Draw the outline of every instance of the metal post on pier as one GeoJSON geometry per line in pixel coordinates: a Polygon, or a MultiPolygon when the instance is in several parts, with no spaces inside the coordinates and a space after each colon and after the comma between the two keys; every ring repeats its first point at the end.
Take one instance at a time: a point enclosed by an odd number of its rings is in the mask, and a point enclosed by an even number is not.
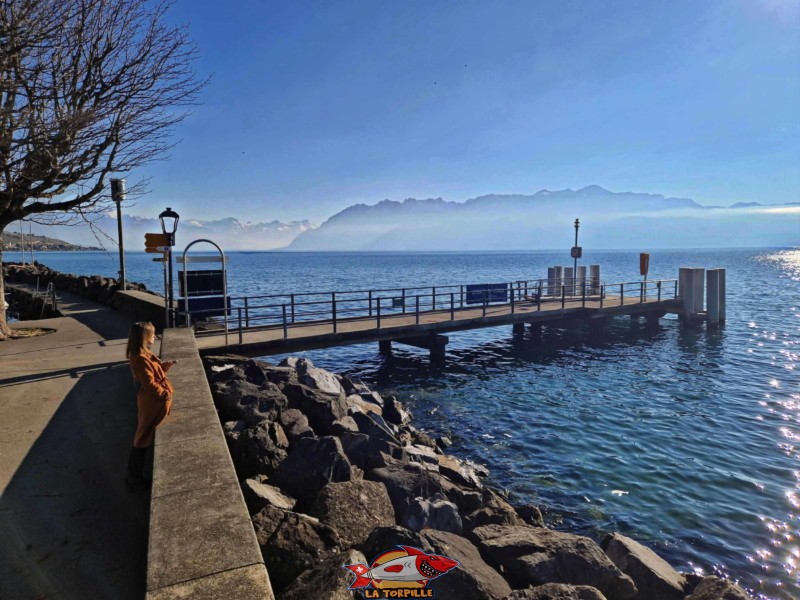
{"type": "Polygon", "coordinates": [[[249,312],[248,297],[244,297],[245,319],[245,326],[249,328],[249,312]]]}
{"type": "MultiPolygon", "coordinates": [[[[454,293],[451,292],[450,297],[451,302],[450,303],[450,311],[451,315],[450,318],[452,322],[454,319],[454,308],[455,310],[454,303],[454,293]]],[[[513,297],[512,299],[512,307],[513,305],[513,297]]]]}
{"type": "Polygon", "coordinates": [[[284,339],[288,339],[287,313],[286,305],[285,302],[282,306],[283,327],[283,331],[284,339]]]}
{"type": "Polygon", "coordinates": [[[290,296],[291,304],[291,321],[293,325],[295,322],[295,295],[293,292],[290,296]]]}
{"type": "Polygon", "coordinates": [[[238,317],[238,330],[239,344],[241,345],[243,343],[243,339],[242,316],[242,307],[237,307],[238,317]]]}
{"type": "Polygon", "coordinates": [[[378,296],[376,305],[377,315],[377,329],[380,329],[381,325],[381,298],[379,297],[378,296]]]}
{"type": "Polygon", "coordinates": [[[415,324],[419,325],[420,319],[420,297],[421,296],[417,295],[415,297],[416,301],[415,320],[415,324]]]}
{"type": "Polygon", "coordinates": [[[337,333],[337,320],[336,299],[336,295],[333,291],[331,295],[332,313],[333,329],[333,333],[337,333]]]}

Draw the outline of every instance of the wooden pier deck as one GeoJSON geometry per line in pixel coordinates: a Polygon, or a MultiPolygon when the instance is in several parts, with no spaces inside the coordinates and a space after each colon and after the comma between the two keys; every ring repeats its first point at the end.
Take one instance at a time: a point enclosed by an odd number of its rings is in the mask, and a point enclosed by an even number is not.
{"type": "Polygon", "coordinates": [[[228,352],[250,356],[260,356],[380,341],[385,351],[392,341],[430,349],[432,358],[441,358],[447,340],[445,333],[481,328],[508,325],[519,327],[529,324],[587,321],[595,321],[623,315],[644,316],[650,319],[657,319],[667,313],[681,313],[681,303],[675,296],[665,299],[660,296],[660,283],[658,296],[647,291],[630,296],[610,295],[587,297],[552,298],[545,300],[525,298],[514,302],[476,306],[452,306],[442,309],[345,318],[305,321],[258,327],[243,327],[232,330],[226,336],[224,331],[198,333],[197,342],[200,351],[205,354],[228,352]]]}

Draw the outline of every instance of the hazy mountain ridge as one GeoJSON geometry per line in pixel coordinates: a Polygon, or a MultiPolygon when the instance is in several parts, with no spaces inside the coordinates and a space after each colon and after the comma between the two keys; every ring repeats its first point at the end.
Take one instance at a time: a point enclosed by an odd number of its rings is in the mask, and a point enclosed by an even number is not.
{"type": "Polygon", "coordinates": [[[738,203],[729,207],[711,207],[702,205],[689,198],[674,198],[656,194],[612,191],[593,185],[578,190],[540,191],[535,194],[485,195],[459,203],[436,198],[420,200],[411,198],[401,201],[384,200],[374,205],[358,204],[347,208],[334,215],[317,228],[302,233],[285,249],[291,251],[474,250],[548,249],[571,245],[574,218],[581,218],[581,242],[596,248],[652,247],[758,245],[800,245],[800,210],[791,214],[771,214],[765,209],[771,206],[800,206],[798,202],[782,205],[764,205],[757,203],[738,203]]]}
{"type": "MultiPolygon", "coordinates": [[[[243,222],[234,217],[206,221],[198,219],[182,218],[179,222],[176,245],[180,249],[196,239],[210,239],[221,246],[224,250],[270,250],[285,247],[294,240],[297,235],[314,227],[310,222],[306,220],[284,223],[276,220],[269,222],[243,222]]],[[[126,250],[138,251],[144,249],[144,233],[161,233],[161,225],[158,218],[148,218],[123,214],[123,235],[126,250]]],[[[98,246],[98,241],[89,227],[63,226],[50,226],[45,229],[53,235],[64,237],[76,244],[98,246]]],[[[114,246],[117,239],[117,221],[114,214],[107,214],[95,222],[94,226],[106,235],[99,235],[99,241],[108,248],[114,246]]]]}

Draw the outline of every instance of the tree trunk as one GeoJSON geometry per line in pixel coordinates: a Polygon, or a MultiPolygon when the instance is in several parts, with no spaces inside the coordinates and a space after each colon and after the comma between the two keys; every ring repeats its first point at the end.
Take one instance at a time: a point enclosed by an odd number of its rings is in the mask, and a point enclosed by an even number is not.
{"type": "Polygon", "coordinates": [[[7,340],[10,336],[10,329],[8,326],[5,305],[4,275],[2,269],[2,244],[0,241],[0,341],[7,340]]]}

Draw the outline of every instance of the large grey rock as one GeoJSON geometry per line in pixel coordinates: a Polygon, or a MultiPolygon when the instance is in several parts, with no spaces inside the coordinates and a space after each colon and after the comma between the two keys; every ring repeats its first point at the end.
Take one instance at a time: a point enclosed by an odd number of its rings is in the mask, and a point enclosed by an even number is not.
{"type": "Polygon", "coordinates": [[[323,369],[311,366],[307,366],[308,362],[301,359],[296,367],[298,374],[298,380],[303,384],[313,389],[318,390],[327,394],[344,397],[345,393],[342,386],[333,374],[323,369]]]}
{"type": "Polygon", "coordinates": [[[212,390],[221,420],[245,420],[249,423],[254,425],[264,420],[273,421],[277,419],[280,412],[288,406],[288,400],[277,386],[269,382],[257,385],[244,379],[244,375],[213,384],[212,390]]]}
{"type": "Polygon", "coordinates": [[[268,382],[268,380],[260,363],[256,360],[250,359],[244,365],[243,373],[248,382],[261,386],[268,382]]]}
{"type": "Polygon", "coordinates": [[[307,417],[300,411],[296,409],[289,409],[282,411],[280,417],[280,422],[291,444],[296,439],[306,437],[316,437],[314,431],[310,426],[307,417]]]}
{"type": "Polygon", "coordinates": [[[596,588],[589,586],[554,583],[550,583],[539,586],[533,587],[523,590],[516,590],[509,596],[507,600],[607,600],[605,596],[596,588]]]}
{"type": "Polygon", "coordinates": [[[545,527],[544,520],[541,510],[536,506],[532,504],[522,504],[514,507],[520,518],[527,524],[538,527],[545,527]]]}
{"type": "Polygon", "coordinates": [[[318,435],[330,435],[332,423],[347,415],[347,410],[344,395],[332,395],[319,390],[313,389],[301,384],[289,383],[283,386],[283,392],[288,400],[288,406],[301,411],[306,416],[311,427],[318,435]]]}
{"type": "Polygon", "coordinates": [[[513,587],[520,588],[547,583],[564,583],[594,586],[611,600],[625,600],[636,595],[637,590],[631,578],[621,572],[592,540],[586,537],[527,526],[499,525],[486,525],[473,530],[470,536],[479,548],[481,554],[488,563],[502,572],[513,587]]]}
{"type": "Polygon", "coordinates": [[[421,532],[421,536],[432,548],[435,554],[442,555],[460,562],[459,567],[436,579],[434,585],[437,596],[445,598],[468,598],[478,600],[490,599],[501,600],[511,593],[511,588],[501,575],[482,559],[476,547],[466,538],[447,532],[428,529],[421,532]]]}
{"type": "Polygon", "coordinates": [[[380,554],[399,546],[409,546],[417,548],[430,554],[433,550],[429,543],[418,532],[414,532],[401,526],[394,526],[392,527],[378,527],[373,529],[361,546],[361,550],[370,562],[380,554]]]}
{"type": "Polygon", "coordinates": [[[263,548],[286,517],[288,511],[279,508],[271,505],[267,505],[251,517],[253,525],[259,545],[263,548]]]}
{"type": "Polygon", "coordinates": [[[355,377],[343,376],[340,381],[345,391],[346,395],[357,394],[368,394],[372,391],[365,384],[355,377]]]}
{"type": "Polygon", "coordinates": [[[328,483],[333,482],[349,481],[352,477],[351,465],[343,451],[340,441],[334,437],[324,437],[320,438],[299,438],[292,446],[288,456],[275,471],[270,480],[272,484],[276,485],[298,499],[298,504],[301,508],[309,506],[314,500],[319,491],[328,483]]]}
{"type": "Polygon", "coordinates": [[[358,596],[348,589],[354,577],[350,571],[343,569],[343,565],[366,564],[366,559],[362,553],[356,550],[347,550],[341,554],[324,560],[311,569],[304,572],[292,582],[291,586],[278,596],[278,600],[352,600],[358,596]]]}
{"type": "Polygon", "coordinates": [[[357,425],[360,433],[381,439],[399,445],[399,443],[390,427],[386,423],[381,416],[375,413],[351,412],[351,416],[357,425]]]}
{"type": "Polygon", "coordinates": [[[692,594],[686,597],[685,600],[752,600],[752,598],[741,588],[730,581],[713,576],[708,576],[703,578],[694,590],[692,594]]]}
{"type": "Polygon", "coordinates": [[[395,526],[395,513],[384,484],[371,481],[358,480],[345,482],[331,483],[324,486],[307,513],[337,530],[343,546],[348,547],[358,546],[364,542],[375,527],[395,526]]]}
{"type": "Polygon", "coordinates": [[[280,593],[301,573],[317,566],[321,560],[337,555],[340,545],[337,533],[331,528],[308,516],[288,511],[264,544],[259,540],[263,557],[275,592],[280,593]]]}
{"type": "Polygon", "coordinates": [[[687,584],[686,579],[653,551],[634,540],[617,533],[610,533],[601,541],[601,547],[606,554],[619,569],[632,578],[641,596],[654,600],[683,600],[687,584]]]}
{"type": "Polygon", "coordinates": [[[358,427],[354,420],[349,416],[346,416],[332,423],[331,434],[337,437],[350,433],[358,433],[358,427]]]}
{"type": "Polygon", "coordinates": [[[482,485],[481,479],[474,466],[466,462],[450,456],[444,455],[438,455],[437,460],[439,466],[439,470],[442,474],[453,482],[460,485],[477,488],[482,485]]]}
{"type": "Polygon", "coordinates": [[[418,497],[429,498],[438,493],[443,493],[445,489],[442,483],[441,477],[415,464],[397,465],[374,469],[365,474],[365,478],[374,481],[379,481],[385,484],[393,505],[399,523],[403,524],[407,522],[412,502],[418,497]]]}
{"type": "Polygon", "coordinates": [[[241,431],[231,430],[225,432],[226,441],[238,475],[240,479],[249,478],[257,474],[271,475],[282,461],[287,457],[286,448],[287,441],[283,431],[277,423],[267,422],[262,422],[257,425],[241,431]]]}
{"type": "Polygon", "coordinates": [[[526,523],[515,513],[499,509],[495,507],[483,507],[465,516],[463,521],[464,531],[467,532],[471,531],[478,527],[491,524],[508,525],[522,525],[526,523]]]}
{"type": "Polygon", "coordinates": [[[449,501],[441,494],[435,494],[429,499],[418,497],[412,501],[405,519],[401,520],[400,524],[414,531],[421,531],[426,528],[436,529],[460,535],[462,531],[462,521],[456,505],[449,501]]]}
{"type": "Polygon", "coordinates": [[[246,479],[242,484],[243,495],[250,514],[254,514],[262,510],[265,506],[270,505],[283,510],[291,510],[297,501],[283,493],[276,487],[260,482],[255,479],[246,479]]]}
{"type": "Polygon", "coordinates": [[[344,432],[340,437],[343,448],[351,463],[366,471],[387,466],[387,460],[383,457],[389,457],[402,462],[407,462],[406,454],[400,446],[384,440],[359,433],[344,432]]]}
{"type": "Polygon", "coordinates": [[[400,426],[405,425],[412,420],[412,415],[399,400],[398,401],[394,395],[389,395],[384,399],[383,410],[383,417],[389,422],[400,426]]]}
{"type": "Polygon", "coordinates": [[[346,396],[345,401],[348,409],[348,413],[351,414],[355,412],[362,412],[366,413],[371,412],[382,416],[382,410],[380,406],[374,403],[364,400],[361,395],[356,394],[353,394],[346,396]]]}
{"type": "Polygon", "coordinates": [[[266,379],[272,383],[277,385],[281,388],[288,383],[298,383],[298,374],[294,368],[282,366],[267,366],[262,364],[260,365],[266,379]]]}

